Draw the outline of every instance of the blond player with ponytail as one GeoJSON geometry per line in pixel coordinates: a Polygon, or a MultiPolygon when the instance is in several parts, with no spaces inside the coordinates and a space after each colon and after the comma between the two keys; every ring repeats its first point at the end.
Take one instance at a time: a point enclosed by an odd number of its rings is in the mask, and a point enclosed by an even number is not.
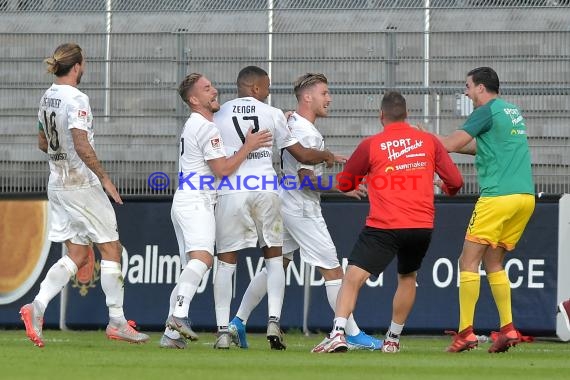
{"type": "Polygon", "coordinates": [[[126,320],[123,310],[123,280],[120,262],[122,247],[119,238],[116,217],[107,194],[117,203],[122,204],[121,198],[115,186],[102,166],[95,153],[92,122],[93,118],[88,97],[77,88],[86,66],[81,47],[73,43],[66,43],[57,47],[53,55],[45,60],[47,71],[55,76],[54,83],[46,90],[39,103],[38,148],[47,154],[50,170],[48,189],[49,208],[52,215],[48,237],[51,241],[65,243],[68,253],[49,269],[33,302],[22,306],[20,313],[25,325],[27,336],[38,347],[44,347],[42,328],[44,312],[49,303],[88,260],[90,245],[94,243],[101,253],[101,284],[109,311],[109,323],[105,331],[109,338],[134,343],[146,342],[150,337],[136,331],[126,320]]]}

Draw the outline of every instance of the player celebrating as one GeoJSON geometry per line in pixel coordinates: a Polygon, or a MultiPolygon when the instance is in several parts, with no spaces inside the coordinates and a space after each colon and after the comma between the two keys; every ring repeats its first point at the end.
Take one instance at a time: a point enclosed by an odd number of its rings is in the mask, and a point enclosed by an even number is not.
{"type": "MultiPolygon", "coordinates": [[[[280,189],[281,209],[285,229],[283,241],[284,264],[286,268],[292,260],[294,251],[300,248],[302,259],[309,265],[317,266],[324,278],[327,296],[330,305],[334,312],[338,292],[342,282],[343,272],[337,256],[337,252],[322,215],[320,203],[320,190],[328,188],[330,184],[325,183],[323,179],[323,165],[306,165],[299,163],[288,151],[282,153],[282,164],[285,183],[280,189]],[[309,179],[310,185],[299,189],[298,184],[309,179]]],[[[292,134],[303,146],[324,151],[324,139],[313,123],[319,117],[326,117],[331,100],[327,78],[322,74],[307,73],[298,78],[294,85],[294,92],[298,102],[297,111],[289,117],[288,124],[292,134]]],[[[245,293],[236,316],[230,323],[230,330],[234,343],[243,348],[248,348],[245,325],[250,314],[267,292],[267,272],[264,267],[252,280],[245,293]]],[[[372,350],[381,348],[383,342],[362,332],[351,315],[348,319],[347,328],[347,341],[351,348],[372,350]]],[[[345,194],[359,199],[366,194],[363,188],[345,194]]]]}
{"type": "MultiPolygon", "coordinates": [[[[272,349],[285,350],[279,323],[284,294],[285,278],[282,253],[283,237],[283,227],[278,193],[278,179],[272,164],[272,148],[266,148],[253,152],[229,180],[230,185],[221,188],[218,205],[216,209],[216,247],[218,254],[218,265],[214,283],[214,293],[219,337],[214,347],[225,349],[229,348],[231,340],[228,329],[232,291],[231,279],[236,267],[237,257],[236,251],[257,245],[258,239],[263,251],[267,273],[268,315],[267,337],[272,349]],[[261,182],[247,186],[240,186],[238,181],[249,176],[259,178],[261,182]]],[[[304,148],[292,135],[287,127],[285,117],[282,111],[262,102],[269,96],[270,79],[264,70],[255,66],[248,66],[240,71],[237,78],[238,98],[225,103],[216,115],[215,119],[230,155],[243,144],[243,133],[252,126],[254,130],[271,130],[278,148],[287,150],[300,162],[314,164],[326,161],[331,166],[336,158],[331,152],[304,148]]]]}
{"type": "Polygon", "coordinates": [[[193,340],[199,338],[191,328],[188,318],[189,306],[205,273],[211,268],[213,261],[215,234],[214,207],[216,200],[216,190],[204,185],[201,179],[227,176],[237,169],[251,151],[269,145],[272,139],[271,132],[263,131],[254,134],[251,129],[245,132],[244,144],[232,157],[226,158],[224,143],[213,121],[214,115],[220,108],[218,101],[218,92],[206,77],[198,73],[192,73],[185,78],[180,85],[178,91],[181,98],[192,109],[192,114],[185,124],[180,141],[179,173],[180,177],[179,187],[174,195],[171,216],[178,243],[183,269],[177,284],[171,293],[169,315],[166,322],[166,329],[159,346],[166,348],[186,348],[186,343],[183,337],[193,340]]]}

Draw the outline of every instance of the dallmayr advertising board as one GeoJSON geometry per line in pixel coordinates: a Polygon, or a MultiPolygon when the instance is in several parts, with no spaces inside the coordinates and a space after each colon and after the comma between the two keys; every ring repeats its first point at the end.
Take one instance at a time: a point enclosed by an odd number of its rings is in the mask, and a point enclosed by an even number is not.
{"type": "MultiPolygon", "coordinates": [[[[161,328],[167,316],[169,297],[181,270],[176,241],[170,218],[170,202],[164,201],[129,202],[116,207],[120,236],[125,249],[123,253],[123,272],[125,284],[125,310],[127,318],[136,320],[143,328],[161,328]]],[[[556,328],[556,305],[558,266],[558,203],[540,202],[516,250],[507,255],[506,267],[512,286],[514,322],[524,333],[553,335],[556,328]]],[[[416,303],[406,326],[406,331],[441,333],[445,329],[456,329],[458,322],[458,272],[457,261],[462,247],[465,229],[473,207],[473,199],[451,203],[437,202],[436,224],[431,247],[419,272],[416,303]]],[[[3,208],[2,238],[0,258],[0,325],[19,325],[18,310],[21,305],[32,300],[46,271],[61,255],[61,244],[52,243],[48,248],[42,237],[35,236],[46,227],[23,231],[21,219],[11,219],[3,208]],[[9,282],[3,279],[22,277],[17,271],[30,261],[26,279],[9,282]],[[35,262],[42,261],[40,270],[35,262]],[[9,230],[5,225],[17,225],[9,230]],[[14,260],[15,254],[23,256],[14,260]]],[[[303,323],[304,286],[307,279],[310,285],[308,327],[313,330],[328,330],[332,323],[333,313],[328,305],[322,277],[313,268],[306,279],[304,265],[296,254],[295,261],[287,271],[282,323],[283,328],[300,328],[303,323]]],[[[101,328],[107,324],[107,310],[100,284],[99,255],[95,252],[93,259],[69,284],[65,319],[68,326],[74,328],[101,328]]],[[[397,280],[395,267],[392,263],[382,276],[369,279],[361,291],[355,311],[357,323],[369,332],[383,332],[390,323],[392,299],[397,280]]],[[[368,210],[366,202],[323,202],[323,212],[339,254],[344,265],[361,228],[368,210]]],[[[198,330],[216,330],[212,287],[213,279],[211,271],[206,274],[190,307],[190,319],[198,330]]],[[[235,279],[235,297],[232,303],[232,315],[238,309],[240,299],[252,276],[264,266],[260,249],[249,249],[241,252],[235,279]]],[[[498,316],[483,270],[481,292],[476,311],[475,327],[482,332],[498,329],[498,316]]],[[[267,317],[266,298],[247,321],[249,330],[264,329],[267,317]]],[[[59,320],[59,297],[55,298],[46,313],[46,324],[56,326],[59,320]]],[[[27,217],[38,221],[38,225],[45,226],[48,216],[33,210],[35,205],[27,217]]],[[[17,202],[11,206],[23,211],[22,205],[28,202],[40,202],[45,209],[45,201],[0,201],[7,211],[8,202],[17,202]]],[[[26,218],[25,212],[20,211],[19,218],[26,218]]]]}

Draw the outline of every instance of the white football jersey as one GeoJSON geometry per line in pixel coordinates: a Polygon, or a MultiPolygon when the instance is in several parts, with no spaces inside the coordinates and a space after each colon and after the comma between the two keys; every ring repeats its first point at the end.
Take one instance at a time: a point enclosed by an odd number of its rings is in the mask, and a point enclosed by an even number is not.
{"type": "Polygon", "coordinates": [[[71,132],[72,127],[86,131],[89,143],[94,148],[93,128],[92,124],[93,118],[88,97],[74,86],[53,84],[50,88],[45,92],[40,101],[38,114],[39,126],[45,133],[48,143],[48,151],[50,174],[48,188],[56,190],[69,190],[83,188],[99,184],[98,178],[85,164],[78,155],[75,149],[71,132]]]}
{"type": "MultiPolygon", "coordinates": [[[[282,111],[252,97],[235,98],[223,104],[221,108],[214,116],[214,121],[219,129],[225,144],[228,157],[234,154],[242,147],[249,128],[253,127],[253,131],[268,130],[272,133],[274,143],[278,149],[283,149],[298,142],[292,135],[287,126],[287,122],[282,111]]],[[[273,167],[273,147],[264,147],[250,153],[247,158],[233,174],[227,178],[228,186],[221,182],[219,192],[223,194],[246,191],[277,191],[279,186],[277,175],[273,167]]]]}
{"type": "Polygon", "coordinates": [[[209,121],[198,113],[192,113],[186,122],[181,134],[179,152],[179,184],[176,191],[181,193],[190,195],[194,191],[210,193],[215,193],[216,185],[215,177],[207,162],[209,160],[225,157],[226,153],[224,147],[224,143],[218,129],[214,123],[209,121]]]}
{"type": "MultiPolygon", "coordinates": [[[[312,190],[307,184],[309,183],[308,179],[303,183],[303,179],[298,177],[298,170],[305,168],[313,171],[316,177],[322,177],[324,170],[324,163],[316,165],[307,165],[299,163],[289,152],[283,151],[282,158],[283,185],[279,191],[282,202],[282,211],[293,215],[304,216],[311,210],[320,212],[320,192],[312,190]]],[[[289,117],[288,124],[292,134],[304,147],[323,151],[325,149],[324,140],[321,134],[311,122],[295,112],[289,117]]],[[[329,182],[329,178],[321,180],[322,186],[326,186],[329,182]]]]}

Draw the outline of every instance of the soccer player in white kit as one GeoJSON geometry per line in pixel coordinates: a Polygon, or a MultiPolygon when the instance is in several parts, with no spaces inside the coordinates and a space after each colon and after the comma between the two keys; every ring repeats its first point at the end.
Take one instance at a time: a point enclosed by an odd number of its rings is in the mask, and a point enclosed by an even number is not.
{"type": "Polygon", "coordinates": [[[244,161],[249,153],[259,148],[270,145],[272,138],[270,131],[259,131],[246,130],[243,144],[235,154],[227,159],[223,140],[213,121],[214,115],[220,108],[217,91],[209,80],[203,74],[191,73],[183,80],[179,87],[178,92],[182,99],[190,108],[192,112],[183,129],[180,140],[179,173],[179,186],[174,195],[171,216],[179,247],[183,270],[170,296],[170,308],[166,322],[166,329],[159,346],[166,348],[186,348],[185,338],[196,340],[197,336],[191,328],[188,318],[189,306],[205,273],[210,269],[213,263],[215,236],[214,206],[216,202],[216,178],[228,176],[244,161]]]}
{"type": "MultiPolygon", "coordinates": [[[[337,256],[337,252],[322,214],[320,202],[320,190],[331,189],[326,192],[338,192],[323,176],[323,165],[306,165],[299,162],[286,150],[282,155],[283,186],[279,190],[284,227],[283,246],[285,269],[293,259],[293,252],[300,248],[301,257],[309,265],[316,266],[324,277],[328,302],[334,312],[337,296],[342,282],[343,272],[337,256]],[[300,190],[300,183],[305,184],[300,190]]],[[[288,118],[288,125],[293,136],[305,147],[324,151],[324,139],[314,124],[318,117],[327,117],[331,98],[328,88],[328,80],[323,74],[308,73],[298,78],[294,84],[294,90],[298,103],[297,110],[288,118]]],[[[230,324],[233,341],[243,349],[248,346],[245,330],[245,324],[251,313],[267,292],[266,282],[267,272],[264,267],[252,280],[243,298],[236,316],[230,324]]],[[[347,329],[347,339],[352,349],[381,349],[382,341],[366,334],[360,330],[353,317],[350,316],[347,329]]],[[[345,194],[358,199],[366,196],[366,192],[364,188],[345,194]]]]}
{"type": "Polygon", "coordinates": [[[52,57],[45,59],[49,72],[55,75],[55,81],[41,98],[38,111],[39,125],[38,141],[39,149],[47,153],[49,160],[50,174],[48,186],[49,207],[52,214],[48,237],[52,241],[65,243],[68,253],[49,269],[33,302],[22,307],[20,313],[25,325],[27,336],[38,347],[44,347],[42,329],[44,312],[49,303],[88,260],[89,245],[94,242],[101,254],[101,285],[106,297],[106,303],[109,309],[109,322],[105,334],[111,339],[122,340],[134,343],[146,342],[150,336],[138,332],[127,322],[123,310],[124,289],[120,262],[122,250],[114,211],[105,191],[111,196],[116,203],[123,204],[120,195],[99,161],[94,150],[92,115],[88,97],[77,88],[85,69],[85,62],[81,49],[77,44],[67,43],[57,47],[52,57]]]}
{"type": "MultiPolygon", "coordinates": [[[[271,148],[263,148],[251,153],[247,159],[220,189],[218,204],[216,210],[216,246],[218,262],[214,283],[214,293],[218,334],[216,348],[226,349],[230,347],[231,338],[228,330],[232,292],[232,276],[236,268],[237,256],[236,251],[256,246],[258,242],[263,251],[267,273],[268,315],[267,338],[272,349],[281,350],[285,349],[279,322],[281,314],[285,283],[285,275],[283,269],[282,244],[283,223],[280,212],[280,203],[278,195],[278,179],[274,169],[271,148]]],[[[285,149],[296,157],[299,161],[313,164],[325,162],[330,166],[338,158],[328,151],[304,148],[292,135],[287,127],[285,116],[282,111],[264,103],[269,94],[270,79],[264,70],[255,66],[248,66],[240,71],[237,78],[238,98],[225,103],[214,117],[225,143],[229,156],[242,145],[244,131],[252,127],[256,130],[271,130],[278,149],[285,149]]]]}

